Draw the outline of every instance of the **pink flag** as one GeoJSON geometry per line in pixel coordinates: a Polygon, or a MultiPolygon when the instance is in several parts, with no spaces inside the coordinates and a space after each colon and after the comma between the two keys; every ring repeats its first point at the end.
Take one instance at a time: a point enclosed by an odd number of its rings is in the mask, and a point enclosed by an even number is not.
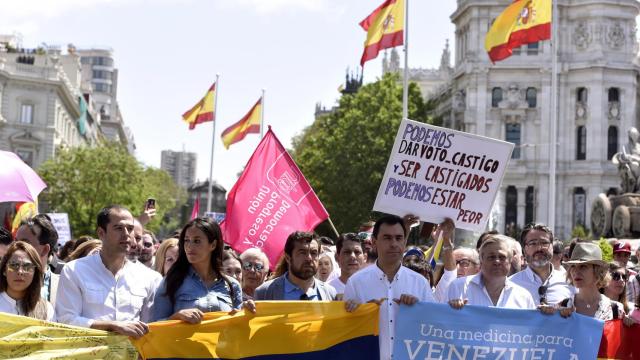
{"type": "Polygon", "coordinates": [[[227,201],[226,217],[221,225],[224,239],[234,250],[241,252],[252,247],[261,248],[267,255],[273,268],[282,252],[288,235],[295,231],[310,231],[330,216],[293,160],[273,133],[270,128],[252,155],[241,176],[229,193],[227,201]]]}
{"type": "Polygon", "coordinates": [[[192,220],[198,217],[199,215],[200,201],[200,197],[199,194],[194,203],[194,204],[191,215],[191,217],[190,219],[192,220]]]}

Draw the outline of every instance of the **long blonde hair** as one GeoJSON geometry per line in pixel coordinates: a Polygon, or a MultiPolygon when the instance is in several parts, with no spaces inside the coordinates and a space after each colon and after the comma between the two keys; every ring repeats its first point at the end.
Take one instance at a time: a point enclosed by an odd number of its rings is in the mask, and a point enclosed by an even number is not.
{"type": "Polygon", "coordinates": [[[179,240],[176,238],[169,238],[162,241],[162,242],[157,250],[156,255],[154,269],[162,275],[166,275],[165,273],[164,264],[166,256],[166,252],[167,252],[169,248],[176,246],[177,248],[179,240]]]}

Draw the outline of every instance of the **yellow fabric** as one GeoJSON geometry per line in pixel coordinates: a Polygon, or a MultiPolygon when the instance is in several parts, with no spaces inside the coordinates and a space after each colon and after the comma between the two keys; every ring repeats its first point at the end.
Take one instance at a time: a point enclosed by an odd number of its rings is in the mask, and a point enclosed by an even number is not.
{"type": "Polygon", "coordinates": [[[365,48],[368,46],[379,42],[384,35],[392,34],[404,30],[404,7],[405,9],[404,0],[397,0],[389,6],[382,8],[376,17],[372,22],[367,32],[367,37],[365,43],[365,48]]]}
{"type": "Polygon", "coordinates": [[[233,125],[222,133],[222,139],[224,146],[228,149],[235,139],[244,133],[248,131],[251,126],[255,126],[260,127],[261,123],[262,113],[262,103],[260,100],[250,111],[247,115],[237,123],[233,125]]]}
{"type": "Polygon", "coordinates": [[[485,48],[487,52],[497,46],[508,43],[512,33],[522,30],[524,30],[547,23],[550,23],[552,18],[552,0],[517,0],[506,8],[495,20],[485,38],[485,48]]]}
{"type": "Polygon", "coordinates": [[[37,204],[33,202],[26,202],[21,205],[15,215],[12,222],[12,233],[15,233],[18,229],[22,221],[33,217],[38,214],[37,204]]]}
{"type": "Polygon", "coordinates": [[[322,350],[341,342],[359,337],[378,334],[378,318],[379,306],[374,304],[363,304],[353,313],[346,313],[343,302],[310,302],[269,301],[256,303],[257,311],[255,315],[244,311],[231,315],[221,312],[207,313],[202,323],[195,325],[177,321],[166,321],[149,324],[150,332],[142,338],[132,341],[144,358],[219,358],[236,359],[264,354],[291,354],[322,350]]]}
{"type": "Polygon", "coordinates": [[[138,356],[136,350],[130,342],[128,337],[117,335],[104,331],[53,323],[15,315],[0,313],[0,359],[28,359],[32,360],[65,359],[127,359],[136,360],[138,356]]]}
{"type": "Polygon", "coordinates": [[[202,99],[198,103],[185,113],[183,115],[183,120],[190,124],[195,124],[198,116],[209,113],[213,113],[215,106],[215,90],[216,92],[215,85],[210,88],[202,99]]]}

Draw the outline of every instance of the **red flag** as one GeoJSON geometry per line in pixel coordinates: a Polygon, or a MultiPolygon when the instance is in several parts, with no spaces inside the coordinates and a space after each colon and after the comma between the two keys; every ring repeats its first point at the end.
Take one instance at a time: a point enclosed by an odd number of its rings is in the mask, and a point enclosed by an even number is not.
{"type": "Polygon", "coordinates": [[[602,338],[598,354],[598,359],[617,360],[628,360],[640,358],[640,342],[637,340],[640,339],[640,325],[634,325],[630,327],[624,326],[622,320],[618,320],[605,321],[602,338]]]}
{"type": "Polygon", "coordinates": [[[200,196],[198,196],[195,201],[194,204],[191,215],[191,220],[192,220],[198,217],[199,213],[200,203],[200,196]]]}
{"type": "Polygon", "coordinates": [[[293,160],[273,133],[270,128],[254,152],[240,177],[229,193],[227,201],[226,218],[221,224],[224,241],[239,253],[251,247],[261,248],[267,255],[273,268],[283,250],[287,236],[295,231],[310,231],[330,216],[293,160]]]}

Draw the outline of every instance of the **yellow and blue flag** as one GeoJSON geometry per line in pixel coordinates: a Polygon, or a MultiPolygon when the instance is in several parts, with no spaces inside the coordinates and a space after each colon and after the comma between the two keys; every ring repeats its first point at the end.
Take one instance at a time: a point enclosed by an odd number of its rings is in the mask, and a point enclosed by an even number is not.
{"type": "Polygon", "coordinates": [[[443,240],[442,234],[441,232],[436,243],[424,252],[425,258],[431,267],[434,271],[437,263],[440,258],[440,254],[442,250],[443,240]]]}
{"type": "Polygon", "coordinates": [[[285,359],[313,360],[318,359],[339,359],[350,360],[379,358],[378,327],[379,306],[375,304],[362,304],[354,313],[346,313],[343,302],[308,302],[270,301],[256,303],[256,314],[241,311],[233,315],[223,312],[207,313],[201,323],[196,325],[178,321],[166,321],[149,324],[149,334],[133,342],[144,359],[285,359]]]}

